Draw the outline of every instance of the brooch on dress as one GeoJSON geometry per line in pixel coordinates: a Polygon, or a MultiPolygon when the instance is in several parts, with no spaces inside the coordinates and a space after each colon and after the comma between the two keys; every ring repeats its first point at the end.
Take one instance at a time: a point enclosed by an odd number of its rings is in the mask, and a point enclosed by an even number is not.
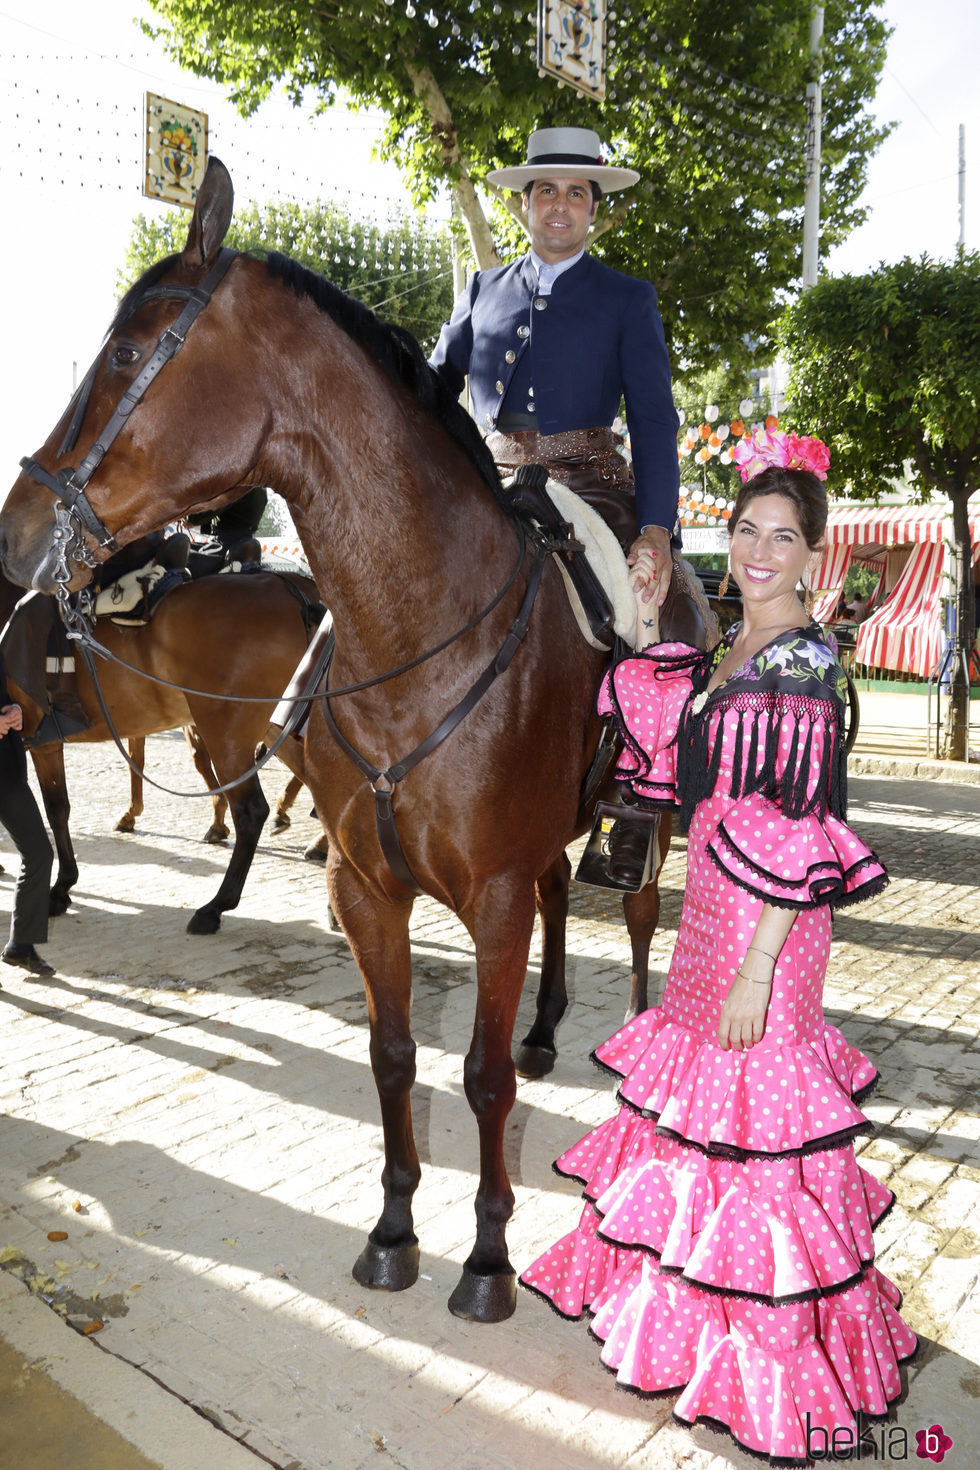
{"type": "Polygon", "coordinates": [[[693,698],[691,708],[693,713],[698,715],[702,711],[709,697],[706,689],[693,698]]]}

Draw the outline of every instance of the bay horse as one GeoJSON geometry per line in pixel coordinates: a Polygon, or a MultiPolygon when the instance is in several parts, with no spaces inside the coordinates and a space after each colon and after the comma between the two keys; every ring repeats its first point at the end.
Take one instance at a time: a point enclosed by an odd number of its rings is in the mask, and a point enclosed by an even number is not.
{"type": "MultiPolygon", "coordinates": [[[[448,1304],[458,1317],[497,1322],[514,1312],[517,1286],[505,1239],[514,1199],[504,1162],[503,1130],[517,1091],[511,1044],[539,896],[547,946],[564,934],[553,913],[567,903],[567,845],[589,822],[579,800],[601,732],[594,699],[607,657],[582,642],[552,559],[522,531],[504,499],[495,467],[473,422],[429,369],[415,341],[295,262],[274,254],[263,261],[222,248],[233,207],[228,171],[213,157],[198,194],[184,250],[149,269],[124,298],[78,400],[11,488],[0,517],[0,551],[11,578],[47,592],[84,585],[91,560],[188,512],[221,508],[250,484],[268,485],[286,498],[337,635],[327,699],[315,706],[306,737],[306,773],[331,843],[326,869],[330,900],[364,979],[370,1028],[370,1057],[380,1100],[385,1152],[382,1212],[353,1268],[365,1287],[399,1290],[415,1283],[420,1264],[411,1206],[421,1173],[410,1117],[416,1048],[410,1032],[411,964],[409,921],[415,896],[427,893],[457,914],[472,938],[478,975],[474,1028],[464,1064],[464,1090],[480,1135],[475,1241],[448,1304]],[[83,458],[71,469],[67,418],[79,428],[83,458]]],[[[540,1002],[531,1048],[548,1052],[564,1002],[563,988],[540,1002]]],[[[648,927],[656,896],[643,890],[627,908],[638,928],[648,927]]]]}
{"type": "MultiPolygon", "coordinates": [[[[312,582],[307,581],[306,596],[292,578],[262,572],[208,577],[178,586],[164,597],[148,624],[128,627],[100,617],[96,637],[121,663],[95,658],[96,673],[112,723],[121,738],[133,741],[161,731],[192,727],[195,733],[189,743],[198,769],[211,789],[251,770],[256,747],[265,735],[277,691],[283,690],[306,649],[310,630],[321,613],[312,582]],[[234,700],[208,698],[207,692],[237,696],[234,700]],[[265,696],[269,702],[247,703],[249,697],[265,696]],[[205,693],[185,693],[171,684],[205,693]]],[[[223,914],[237,907],[269,809],[256,773],[227,793],[236,836],[226,872],[217,892],[190,917],[186,932],[203,935],[218,932],[223,914]]],[[[69,829],[70,807],[62,743],[52,742],[30,749],[58,858],[58,872],[49,897],[52,915],[65,912],[79,874],[69,829]]],[[[77,692],[90,727],[67,738],[68,745],[103,742],[113,738],[86,667],[76,659],[77,692]]],[[[40,725],[42,709],[9,677],[10,696],[22,706],[25,738],[40,725]]],[[[214,809],[209,839],[219,840],[224,797],[214,809]]]]}

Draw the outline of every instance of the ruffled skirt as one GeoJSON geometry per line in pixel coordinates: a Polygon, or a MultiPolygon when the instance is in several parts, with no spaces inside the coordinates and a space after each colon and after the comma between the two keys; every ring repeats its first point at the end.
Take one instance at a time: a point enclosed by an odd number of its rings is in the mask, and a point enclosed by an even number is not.
{"type": "Polygon", "coordinates": [[[799,916],[779,958],[764,1039],[747,1052],[722,1051],[714,1041],[717,1014],[759,913],[753,898],[726,879],[698,842],[688,858],[694,869],[663,1007],[652,1009],[620,1029],[594,1054],[596,1062],[619,1077],[619,1112],[556,1160],[556,1171],[581,1181],[586,1203],[577,1226],[522,1273],[522,1282],[570,1319],[589,1312],[604,1362],[624,1387],[644,1392],[680,1391],[674,1414],[683,1421],[707,1420],[727,1429],[739,1444],[778,1463],[806,1464],[809,1448],[860,1430],[858,1420],[882,1415],[901,1390],[899,1363],[915,1354],[916,1337],[898,1315],[899,1291],[874,1267],[873,1229],[891,1206],[892,1194],[857,1163],[851,1140],[869,1126],[856,1103],[877,1079],[872,1063],[821,1018],[820,991],[830,943],[827,908],[799,916]]]}

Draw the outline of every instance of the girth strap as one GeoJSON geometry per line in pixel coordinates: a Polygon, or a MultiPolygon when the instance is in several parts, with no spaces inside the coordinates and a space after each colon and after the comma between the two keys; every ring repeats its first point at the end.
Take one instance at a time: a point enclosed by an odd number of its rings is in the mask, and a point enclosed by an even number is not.
{"type": "Polygon", "coordinates": [[[418,895],[423,891],[408,865],[398,837],[393,804],[393,797],[397,783],[445,740],[477,705],[499,675],[505,671],[526,635],[532,610],[539,589],[547,552],[541,545],[535,545],[534,560],[522,605],[497,654],[472,687],[434,730],[404,758],[383,770],[371,764],[341,733],[332,715],[329,689],[323,692],[323,712],[328,729],[337,744],[369,782],[375,799],[377,831],[381,850],[393,874],[407,888],[418,895]]]}

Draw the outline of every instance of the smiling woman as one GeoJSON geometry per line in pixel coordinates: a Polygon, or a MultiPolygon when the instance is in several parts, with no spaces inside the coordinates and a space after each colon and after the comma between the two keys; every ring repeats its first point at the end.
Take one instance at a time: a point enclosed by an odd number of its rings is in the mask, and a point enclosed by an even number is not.
{"type": "Polygon", "coordinates": [[[851,1140],[868,1126],[856,1103],[875,1081],[874,1066],[825,1021],[820,1007],[831,936],[830,909],[871,897],[888,881],[874,854],[846,824],[843,671],[797,597],[797,582],[820,543],[827,514],[825,488],[812,472],[782,466],[766,468],[743,485],[730,521],[732,570],[741,588],[744,617],[709,655],[677,643],[652,645],[605,677],[599,709],[615,718],[624,742],[617,773],[647,803],[681,805],[681,826],[688,834],[688,867],[682,916],[661,1006],[640,1014],[595,1051],[594,1060],[618,1077],[619,1112],[559,1158],[556,1169],[583,1182],[586,1204],[577,1226],[523,1272],[522,1281],[568,1317],[591,1313],[603,1360],[624,1386],[650,1393],[681,1389],[674,1416],[725,1425],[737,1442],[782,1464],[805,1463],[819,1437],[855,1431],[862,1416],[882,1414],[901,1389],[899,1362],[916,1351],[916,1338],[896,1313],[897,1291],[874,1267],[873,1230],[892,1198],[856,1161],[851,1140]]]}
{"type": "MultiPolygon", "coordinates": [[[[799,584],[819,560],[827,513],[825,493],[812,497],[801,492],[800,479],[805,472],[774,466],[753,477],[742,487],[729,521],[730,573],[742,595],[743,619],[713,678],[713,686],[743,664],[773,637],[787,629],[804,626],[810,619],[798,595],[799,584]]],[[[806,477],[821,489],[811,474],[806,477]]]]}

